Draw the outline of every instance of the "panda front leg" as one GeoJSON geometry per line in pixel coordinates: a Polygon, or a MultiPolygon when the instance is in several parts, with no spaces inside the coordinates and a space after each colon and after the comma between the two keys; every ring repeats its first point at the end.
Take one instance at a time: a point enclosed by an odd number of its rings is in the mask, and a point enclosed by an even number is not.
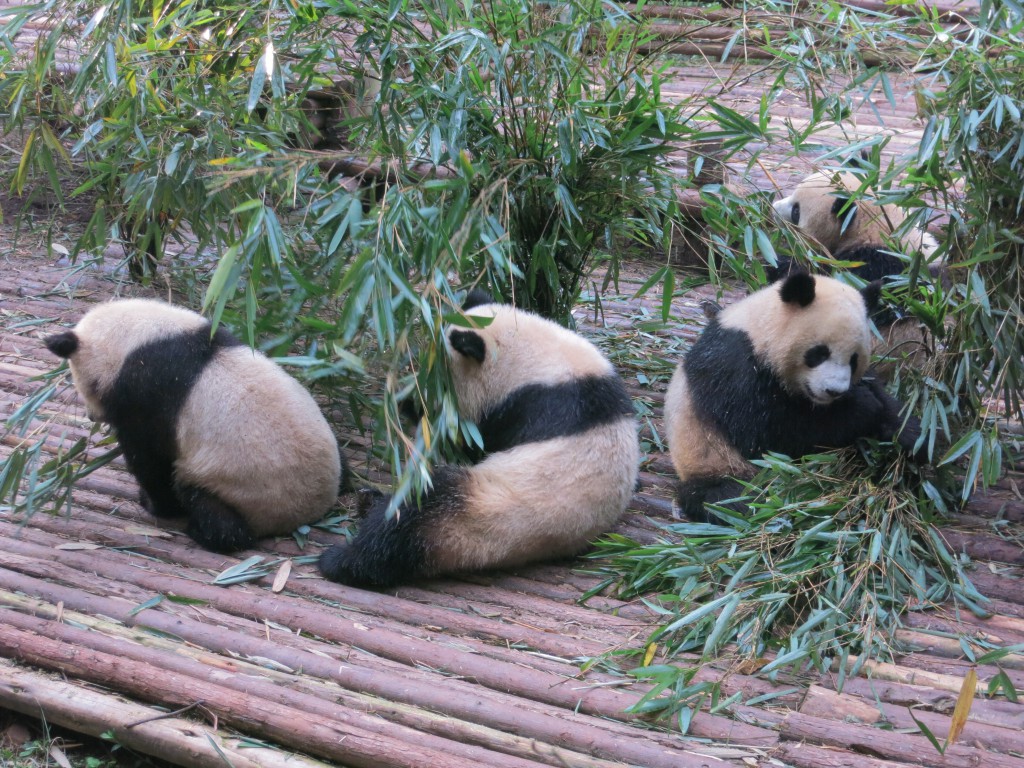
{"type": "Polygon", "coordinates": [[[735,478],[721,476],[705,476],[687,479],[678,483],[676,497],[677,509],[673,509],[673,513],[676,517],[683,516],[694,522],[705,522],[715,524],[726,524],[721,518],[706,508],[705,504],[718,504],[739,514],[745,514],[748,510],[747,506],[741,502],[721,505],[722,502],[745,496],[747,492],[745,487],[735,478]]]}
{"type": "Polygon", "coordinates": [[[216,495],[200,487],[191,485],[185,485],[177,487],[177,494],[183,508],[187,511],[189,519],[186,532],[189,536],[204,548],[217,553],[228,553],[252,547],[258,541],[250,526],[235,508],[225,502],[216,495]]]}

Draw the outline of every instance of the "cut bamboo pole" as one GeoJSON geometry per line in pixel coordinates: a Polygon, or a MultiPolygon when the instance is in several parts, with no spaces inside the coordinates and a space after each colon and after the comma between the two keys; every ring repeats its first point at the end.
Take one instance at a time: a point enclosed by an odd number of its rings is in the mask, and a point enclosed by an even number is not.
{"type": "Polygon", "coordinates": [[[923,735],[890,732],[875,728],[865,728],[852,724],[808,715],[798,712],[791,712],[786,715],[781,724],[781,731],[784,741],[809,741],[820,745],[831,746],[888,759],[937,768],[1024,768],[1024,760],[1004,754],[956,744],[949,745],[943,754],[939,753],[923,735]]]}
{"type": "MultiPolygon", "coordinates": [[[[926,726],[941,742],[949,732],[952,718],[948,715],[921,708],[911,708],[880,701],[871,701],[846,694],[840,694],[820,686],[812,686],[809,690],[800,711],[806,714],[821,713],[829,719],[868,724],[886,723],[895,728],[911,731],[919,730],[915,718],[926,726]]],[[[1019,730],[980,722],[969,717],[962,733],[957,742],[1005,754],[1019,752],[1024,746],[1024,738],[1019,730]]]]}
{"type": "Polygon", "coordinates": [[[868,755],[855,754],[845,750],[816,746],[811,744],[795,742],[784,742],[772,753],[775,759],[792,768],[918,768],[908,763],[876,758],[868,755]]]}
{"type": "MultiPolygon", "coordinates": [[[[843,686],[843,694],[858,696],[870,702],[879,701],[899,707],[921,707],[941,713],[951,713],[957,701],[957,692],[953,691],[876,679],[852,678],[846,680],[843,686]]],[[[1006,728],[1024,734],[1024,705],[997,699],[984,699],[976,698],[972,705],[969,716],[970,720],[1006,728]]],[[[828,686],[835,682],[823,678],[821,685],[828,686]]]]}
{"type": "MultiPolygon", "coordinates": [[[[509,709],[507,700],[494,699],[468,682],[448,679],[443,687],[418,675],[389,674],[381,669],[364,668],[347,659],[341,664],[321,649],[314,653],[256,637],[240,635],[225,628],[154,610],[147,610],[134,618],[129,615],[134,606],[130,603],[92,595],[0,570],[0,583],[7,588],[42,597],[52,603],[63,602],[65,607],[91,614],[110,616],[122,621],[136,621],[194,644],[230,656],[243,655],[268,660],[286,669],[301,669],[307,674],[333,681],[349,690],[367,693],[388,700],[421,707],[462,719],[585,750],[596,747],[627,756],[630,762],[662,765],[661,749],[672,741],[658,739],[655,733],[622,731],[610,725],[606,730],[589,724],[581,717],[563,712],[559,716],[528,701],[518,702],[514,709],[509,709]]],[[[754,734],[762,746],[773,744],[775,735],[737,723],[736,736],[754,734]]],[[[19,569],[31,563],[11,562],[9,554],[6,559],[11,568],[19,569]]],[[[636,700],[636,695],[626,695],[621,701],[631,703],[636,700]]],[[[621,705],[618,712],[610,711],[606,716],[622,716],[621,705]]],[[[676,765],[679,758],[676,752],[672,759],[676,765]]],[[[335,649],[334,656],[345,649],[335,649]]]]}
{"type": "Polygon", "coordinates": [[[168,762],[192,768],[224,768],[227,759],[234,768],[331,768],[325,763],[278,749],[260,747],[211,727],[178,717],[168,717],[165,712],[133,703],[88,687],[73,684],[46,674],[24,668],[12,661],[0,659],[0,707],[34,717],[43,716],[47,722],[99,739],[110,731],[117,744],[168,762]]]}
{"type": "Polygon", "coordinates": [[[456,745],[445,748],[440,740],[425,734],[410,733],[411,741],[401,740],[348,724],[348,713],[340,712],[333,718],[324,718],[269,700],[232,690],[224,686],[166,670],[155,680],[150,665],[15,628],[9,624],[0,624],[0,654],[98,684],[115,688],[142,700],[181,707],[199,703],[233,728],[329,760],[336,760],[356,768],[420,768],[424,765],[450,766],[454,768],[479,768],[483,766],[526,768],[531,763],[478,749],[473,757],[457,754],[456,745]]]}
{"type": "MultiPolygon", "coordinates": [[[[618,729],[583,724],[575,717],[572,734],[566,732],[566,721],[554,719],[546,739],[537,738],[536,730],[531,730],[531,718],[519,718],[515,735],[434,712],[339,688],[335,683],[320,679],[311,674],[300,675],[246,662],[244,658],[230,659],[160,638],[64,608],[61,619],[72,624],[69,628],[52,620],[10,612],[10,623],[18,629],[46,634],[85,647],[147,663],[154,668],[154,677],[163,669],[209,680],[247,694],[271,699],[330,719],[349,710],[373,716],[367,722],[380,724],[378,731],[388,730],[384,720],[452,740],[459,745],[470,744],[541,763],[569,768],[610,768],[621,760],[653,766],[682,766],[677,746],[666,741],[664,746],[638,732],[625,740],[618,729]],[[589,753],[585,755],[567,747],[583,745],[589,753]],[[91,632],[73,628],[76,623],[90,628],[91,632]]],[[[34,608],[37,613],[54,614],[53,606],[32,605],[35,601],[0,591],[0,603],[34,608]]]]}

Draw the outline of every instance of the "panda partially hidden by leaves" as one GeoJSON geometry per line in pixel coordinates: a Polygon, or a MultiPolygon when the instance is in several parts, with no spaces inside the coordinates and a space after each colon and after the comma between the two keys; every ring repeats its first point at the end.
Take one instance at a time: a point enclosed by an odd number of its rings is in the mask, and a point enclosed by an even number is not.
{"type": "Polygon", "coordinates": [[[905,227],[906,212],[897,205],[879,203],[872,200],[873,190],[863,188],[862,177],[848,171],[836,172],[820,171],[812,174],[798,184],[791,194],[773,203],[775,212],[780,219],[796,227],[822,245],[836,261],[857,262],[849,271],[867,281],[902,274],[907,263],[896,254],[908,256],[918,252],[929,262],[938,246],[934,237],[919,227],[905,227]]]}
{"type": "Polygon", "coordinates": [[[460,416],[476,423],[483,441],[483,459],[471,465],[443,465],[433,471],[429,490],[388,516],[389,497],[380,496],[373,502],[352,543],[330,547],[321,557],[320,568],[325,577],[345,584],[385,587],[450,573],[499,568],[576,555],[617,522],[631,500],[638,474],[640,455],[637,424],[632,402],[613,366],[591,342],[553,322],[511,306],[494,303],[475,291],[464,306],[468,320],[478,320],[474,327],[449,327],[444,331],[460,416]]]}
{"type": "Polygon", "coordinates": [[[68,360],[74,384],[92,419],[112,425],[129,468],[140,484],[140,503],[156,517],[188,518],[187,533],[204,548],[223,553],[251,547],[259,537],[288,533],[323,517],[338,497],[344,469],[336,439],[310,393],[272,361],[192,311],[154,300],[126,299],[101,304],[89,311],[73,329],[45,338],[49,351],[68,360]]]}
{"type": "Polygon", "coordinates": [[[861,292],[834,279],[797,272],[716,313],[675,372],[666,395],[665,416],[671,458],[680,479],[677,498],[679,511],[692,520],[709,520],[705,505],[745,495],[742,485],[733,478],[748,479],[755,473],[750,461],[769,451],[799,457],[819,448],[845,447],[864,437],[895,442],[917,460],[925,460],[925,450],[916,448],[921,425],[913,415],[903,420],[901,404],[876,380],[864,376],[869,362],[871,340],[868,313],[878,299],[879,285],[873,282],[861,292]]]}

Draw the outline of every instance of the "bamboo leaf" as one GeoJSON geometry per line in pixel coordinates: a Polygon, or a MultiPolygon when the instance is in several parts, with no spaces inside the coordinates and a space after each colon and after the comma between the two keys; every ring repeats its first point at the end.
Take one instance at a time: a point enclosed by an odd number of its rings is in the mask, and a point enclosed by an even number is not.
{"type": "Polygon", "coordinates": [[[947,745],[955,743],[960,736],[967,722],[974,699],[978,681],[976,672],[973,668],[968,671],[962,684],[958,699],[953,711],[949,731],[946,741],[947,745]]]}

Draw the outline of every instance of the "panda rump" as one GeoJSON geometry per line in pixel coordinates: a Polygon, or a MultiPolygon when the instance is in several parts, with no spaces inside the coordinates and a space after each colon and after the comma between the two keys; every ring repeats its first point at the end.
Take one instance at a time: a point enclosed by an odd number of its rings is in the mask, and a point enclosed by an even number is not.
{"type": "Polygon", "coordinates": [[[475,421],[483,440],[484,459],[469,466],[443,465],[432,472],[431,487],[418,501],[409,501],[387,517],[388,497],[376,499],[351,544],[331,546],[320,559],[321,570],[328,578],[347,584],[383,587],[444,574],[505,567],[574,555],[615,524],[627,506],[636,483],[640,455],[636,421],[630,397],[608,360],[589,341],[539,316],[508,306],[474,300],[466,316],[490,319],[474,328],[447,328],[446,336],[452,379],[461,418],[475,421]]]}
{"type": "Polygon", "coordinates": [[[258,537],[289,533],[297,527],[320,519],[336,501],[344,469],[335,437],[312,397],[300,384],[262,354],[242,344],[224,329],[213,330],[210,323],[198,314],[157,300],[127,299],[108,302],[91,309],[72,330],[48,337],[44,342],[54,354],[68,359],[74,384],[92,419],[112,425],[129,468],[140,484],[140,502],[157,517],[188,517],[188,534],[207,549],[225,552],[250,547],[258,537]]]}

